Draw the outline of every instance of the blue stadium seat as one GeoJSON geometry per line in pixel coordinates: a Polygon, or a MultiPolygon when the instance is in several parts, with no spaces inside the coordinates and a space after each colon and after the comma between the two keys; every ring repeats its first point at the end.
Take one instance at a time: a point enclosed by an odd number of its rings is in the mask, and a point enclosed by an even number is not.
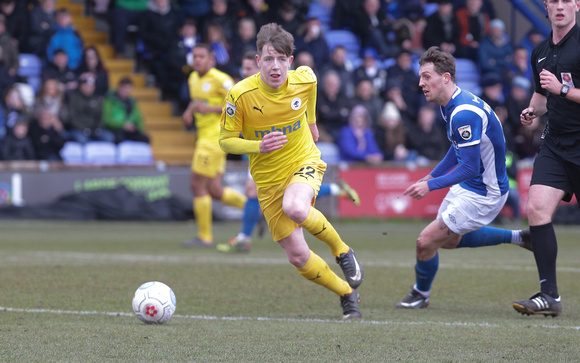
{"type": "Polygon", "coordinates": [[[88,164],[107,165],[111,165],[116,164],[117,160],[116,153],[117,155],[117,148],[114,143],[99,141],[92,141],[86,143],[84,147],[84,162],[88,164]]]}
{"type": "Polygon", "coordinates": [[[41,81],[41,74],[44,66],[42,61],[37,55],[24,53],[19,55],[19,68],[17,74],[22,77],[26,79],[28,84],[33,87],[33,88],[36,93],[40,89],[41,81]]]}
{"type": "Polygon", "coordinates": [[[332,20],[332,10],[323,5],[319,3],[311,3],[309,9],[307,16],[309,18],[317,18],[320,22],[322,26],[325,31],[329,30],[332,20]]]}
{"type": "Polygon", "coordinates": [[[461,58],[456,58],[456,84],[461,88],[469,91],[476,95],[481,95],[481,88],[479,83],[481,76],[478,66],[475,62],[469,59],[461,58]]]}
{"type": "Polygon", "coordinates": [[[347,53],[347,58],[351,61],[360,57],[360,42],[357,36],[352,32],[348,30],[330,30],[325,33],[325,39],[331,51],[338,45],[342,45],[346,49],[347,53]]]}
{"type": "Polygon", "coordinates": [[[129,141],[122,141],[117,147],[117,164],[134,165],[146,165],[154,163],[153,153],[151,147],[148,143],[143,142],[129,141]]]}
{"type": "Polygon", "coordinates": [[[63,160],[64,164],[81,164],[84,162],[83,153],[83,148],[82,144],[75,142],[69,142],[71,141],[65,143],[63,147],[60,151],[60,155],[63,160]]]}

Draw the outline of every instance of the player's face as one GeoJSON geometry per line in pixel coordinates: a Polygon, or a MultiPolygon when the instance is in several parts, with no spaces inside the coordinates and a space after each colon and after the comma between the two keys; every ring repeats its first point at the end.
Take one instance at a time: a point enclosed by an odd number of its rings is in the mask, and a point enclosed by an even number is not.
{"type": "Polygon", "coordinates": [[[444,105],[443,101],[444,95],[444,82],[443,75],[440,75],[436,72],[435,72],[433,63],[425,63],[420,67],[419,77],[420,75],[419,87],[421,87],[424,94],[428,102],[434,102],[441,105],[444,105]]]}
{"type": "Polygon", "coordinates": [[[580,1],[576,0],[547,0],[544,2],[550,21],[554,27],[561,28],[567,28],[571,23],[575,23],[576,19],[575,13],[580,10],[580,1]]]}
{"type": "Polygon", "coordinates": [[[193,69],[202,75],[208,72],[212,65],[212,59],[209,52],[206,48],[199,47],[195,47],[192,52],[193,54],[193,69]]]}
{"type": "Polygon", "coordinates": [[[245,79],[246,78],[259,72],[260,70],[257,65],[257,63],[256,59],[243,59],[242,62],[242,75],[245,79]]]}
{"type": "Polygon", "coordinates": [[[287,72],[293,61],[293,56],[288,56],[277,51],[269,44],[267,44],[263,47],[261,56],[257,56],[258,66],[261,72],[260,76],[261,80],[273,89],[277,89],[285,83],[287,79],[287,72]]]}

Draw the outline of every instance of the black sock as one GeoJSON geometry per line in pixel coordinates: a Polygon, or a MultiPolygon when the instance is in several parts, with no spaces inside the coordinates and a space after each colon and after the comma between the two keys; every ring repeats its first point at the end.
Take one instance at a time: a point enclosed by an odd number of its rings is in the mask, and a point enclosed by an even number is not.
{"type": "Polygon", "coordinates": [[[530,231],[531,241],[540,279],[541,291],[556,299],[559,296],[557,288],[556,273],[556,261],[558,249],[556,237],[552,222],[547,224],[538,226],[530,226],[530,231]]]}

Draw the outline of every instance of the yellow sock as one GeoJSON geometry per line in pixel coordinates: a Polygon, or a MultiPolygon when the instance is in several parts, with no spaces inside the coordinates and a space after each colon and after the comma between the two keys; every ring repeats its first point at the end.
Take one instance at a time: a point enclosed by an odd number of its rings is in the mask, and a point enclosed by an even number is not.
{"type": "Polygon", "coordinates": [[[222,197],[220,201],[225,204],[236,207],[240,209],[243,209],[247,200],[246,196],[232,188],[228,187],[224,187],[222,197]]]}
{"type": "Polygon", "coordinates": [[[315,283],[323,286],[340,296],[343,296],[352,292],[351,288],[346,281],[343,280],[331,270],[326,262],[312,251],[310,251],[310,257],[307,263],[302,268],[296,268],[302,276],[315,283]]]}
{"type": "Polygon", "coordinates": [[[314,236],[327,244],[330,248],[333,255],[337,257],[342,253],[347,253],[349,250],[349,246],[344,243],[334,228],[322,213],[313,207],[312,207],[306,220],[300,224],[301,226],[314,236]]]}
{"type": "Polygon", "coordinates": [[[207,242],[213,242],[212,225],[212,199],[210,195],[206,195],[201,197],[194,197],[193,201],[194,203],[193,207],[194,215],[197,224],[198,230],[198,237],[203,240],[207,242]]]}

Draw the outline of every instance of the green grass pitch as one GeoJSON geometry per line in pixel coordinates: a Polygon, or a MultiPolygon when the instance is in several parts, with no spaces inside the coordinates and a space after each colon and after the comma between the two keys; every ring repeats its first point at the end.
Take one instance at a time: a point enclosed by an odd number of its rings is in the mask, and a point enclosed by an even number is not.
{"type": "MultiPolygon", "coordinates": [[[[440,251],[440,268],[434,283],[429,308],[417,311],[396,310],[395,304],[406,295],[414,282],[415,240],[428,221],[333,220],[333,224],[346,242],[352,246],[365,270],[365,281],[360,288],[362,321],[340,322],[341,311],[338,296],[304,279],[287,263],[284,252],[269,236],[255,240],[249,254],[225,255],[211,249],[197,250],[181,248],[180,243],[194,235],[194,223],[78,222],[1,221],[0,229],[0,362],[76,361],[81,362],[113,361],[214,362],[275,362],[492,361],[529,362],[534,360],[577,361],[580,353],[580,226],[555,226],[559,241],[558,278],[564,313],[558,318],[519,315],[511,306],[512,301],[528,297],[538,290],[538,277],[532,253],[513,245],[440,251]],[[131,309],[131,299],[138,286],[150,280],[161,280],[173,289],[177,298],[176,315],[165,325],[145,325],[134,316],[131,309]]],[[[321,242],[308,235],[310,247],[327,261],[333,270],[342,275],[328,248],[321,242]]],[[[225,241],[239,230],[239,222],[215,224],[216,241],[225,241]]]]}

